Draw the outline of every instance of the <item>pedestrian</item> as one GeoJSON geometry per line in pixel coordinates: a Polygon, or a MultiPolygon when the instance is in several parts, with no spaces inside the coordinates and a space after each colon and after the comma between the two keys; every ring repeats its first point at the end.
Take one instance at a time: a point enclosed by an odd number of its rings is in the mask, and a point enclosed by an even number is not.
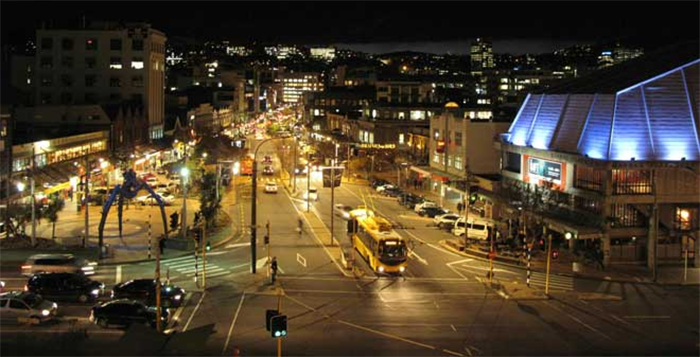
{"type": "Polygon", "coordinates": [[[463,209],[463,205],[462,202],[459,202],[457,205],[457,209],[459,214],[461,214],[463,209]]]}
{"type": "Polygon", "coordinates": [[[597,262],[600,269],[604,271],[605,267],[604,266],[604,255],[602,250],[598,249],[597,254],[597,262]]]}
{"type": "Polygon", "coordinates": [[[271,263],[271,283],[273,284],[275,283],[278,267],[276,257],[273,257],[271,263]]]}

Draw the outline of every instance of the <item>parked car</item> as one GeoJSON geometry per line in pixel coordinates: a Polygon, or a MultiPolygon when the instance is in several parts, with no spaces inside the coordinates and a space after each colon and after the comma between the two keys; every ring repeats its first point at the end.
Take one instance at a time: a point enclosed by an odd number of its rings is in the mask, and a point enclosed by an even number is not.
{"type": "Polygon", "coordinates": [[[55,300],[64,300],[77,301],[83,303],[90,301],[94,301],[98,298],[103,295],[105,285],[100,282],[92,280],[81,274],[77,273],[38,273],[29,278],[25,289],[30,292],[41,295],[43,297],[55,300]]]}
{"type": "Polygon", "coordinates": [[[370,184],[370,186],[374,189],[375,189],[379,186],[383,186],[384,185],[389,184],[389,182],[383,179],[374,179],[370,184]]]}
{"type": "MultiPolygon", "coordinates": [[[[89,317],[89,321],[102,327],[107,328],[111,325],[123,326],[127,327],[135,323],[148,325],[153,328],[157,327],[156,320],[157,316],[155,307],[149,307],[139,301],[123,299],[114,300],[97,305],[92,308],[89,317]]],[[[161,322],[162,326],[166,326],[169,319],[169,313],[167,309],[163,307],[161,315],[161,322]]]]}
{"type": "Polygon", "coordinates": [[[167,174],[167,170],[164,169],[166,168],[161,167],[157,169],[156,173],[160,175],[165,175],[167,174]]]}
{"type": "MultiPolygon", "coordinates": [[[[493,230],[493,225],[491,222],[481,219],[475,219],[470,217],[467,223],[468,234],[468,238],[471,240],[486,241],[489,237],[489,231],[493,230]]],[[[465,234],[465,222],[464,217],[460,217],[455,223],[454,227],[452,230],[453,235],[460,237],[463,237],[465,234]]]]}
{"type": "Polygon", "coordinates": [[[274,173],[274,169],[272,168],[273,167],[268,165],[264,167],[263,171],[263,175],[273,175],[274,173]]]}
{"type": "Polygon", "coordinates": [[[57,315],[58,305],[54,302],[46,300],[39,295],[30,292],[22,291],[14,291],[0,294],[0,318],[4,324],[9,322],[16,323],[26,319],[33,324],[39,324],[51,320],[57,315]]]}
{"type": "Polygon", "coordinates": [[[270,156],[268,155],[266,155],[263,160],[264,163],[272,163],[272,160],[270,156]]]}
{"type": "Polygon", "coordinates": [[[418,214],[421,216],[426,216],[430,218],[434,218],[435,216],[442,215],[447,213],[447,211],[439,207],[424,207],[419,210],[418,214]]]}
{"type": "Polygon", "coordinates": [[[406,207],[410,209],[414,209],[415,205],[424,201],[424,198],[421,197],[410,193],[404,193],[400,195],[399,195],[398,199],[401,204],[406,207]]]}
{"type": "Polygon", "coordinates": [[[382,191],[382,194],[391,197],[397,197],[404,192],[399,188],[397,187],[391,187],[382,191]]]}
{"type": "Polygon", "coordinates": [[[267,182],[265,186],[265,192],[268,193],[275,193],[275,195],[278,191],[278,187],[276,182],[267,182]]]}
{"type": "Polygon", "coordinates": [[[154,190],[158,191],[161,190],[169,190],[170,187],[169,184],[165,183],[159,183],[155,185],[154,190]]]}
{"type": "MultiPolygon", "coordinates": [[[[134,279],[115,285],[110,296],[114,299],[120,299],[124,298],[141,301],[150,306],[154,306],[156,302],[156,291],[154,279],[134,279]]],[[[169,307],[177,307],[181,304],[185,294],[185,290],[177,286],[162,284],[161,289],[161,298],[162,306],[169,307]]]]}
{"type": "Polygon", "coordinates": [[[459,215],[455,213],[448,213],[441,215],[435,216],[434,221],[436,225],[438,228],[453,227],[455,222],[460,218],[460,215],[459,215]]]}
{"type": "Polygon", "coordinates": [[[379,193],[381,193],[384,191],[388,189],[391,189],[398,188],[394,185],[390,184],[386,184],[384,185],[378,186],[374,189],[379,193]]]}
{"type": "Polygon", "coordinates": [[[345,219],[350,219],[350,213],[353,209],[352,207],[344,204],[335,204],[334,207],[334,213],[344,218],[345,219]]]}
{"type": "Polygon", "coordinates": [[[37,254],[29,257],[21,267],[21,274],[27,276],[31,276],[39,272],[74,273],[81,273],[85,275],[92,275],[95,271],[96,262],[91,262],[83,258],[78,258],[71,254],[37,254]]]}
{"type": "MultiPolygon", "coordinates": [[[[156,206],[158,203],[156,199],[151,195],[145,195],[137,198],[136,201],[143,206],[150,205],[156,206]]],[[[167,206],[172,205],[175,201],[175,197],[171,194],[165,192],[157,193],[163,202],[167,206]]]]}
{"type": "Polygon", "coordinates": [[[167,177],[171,182],[180,182],[180,178],[181,180],[179,173],[175,172],[171,172],[167,177]]]}
{"type": "Polygon", "coordinates": [[[437,203],[430,201],[426,200],[422,201],[424,202],[418,203],[414,206],[414,210],[417,214],[422,208],[431,207],[436,207],[438,206],[437,203]]]}
{"type": "Polygon", "coordinates": [[[156,187],[158,183],[158,181],[157,177],[153,176],[149,177],[144,181],[152,188],[156,187]]]}
{"type": "Polygon", "coordinates": [[[318,199],[318,189],[314,187],[310,187],[308,191],[304,192],[303,197],[304,200],[310,200],[317,201],[318,199]]]}

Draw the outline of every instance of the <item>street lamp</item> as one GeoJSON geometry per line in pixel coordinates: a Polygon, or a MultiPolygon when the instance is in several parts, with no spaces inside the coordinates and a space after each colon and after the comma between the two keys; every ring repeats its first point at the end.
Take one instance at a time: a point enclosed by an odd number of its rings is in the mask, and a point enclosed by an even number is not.
{"type": "Polygon", "coordinates": [[[19,192],[23,192],[25,189],[25,184],[22,182],[18,182],[16,185],[17,188],[19,192]]]}

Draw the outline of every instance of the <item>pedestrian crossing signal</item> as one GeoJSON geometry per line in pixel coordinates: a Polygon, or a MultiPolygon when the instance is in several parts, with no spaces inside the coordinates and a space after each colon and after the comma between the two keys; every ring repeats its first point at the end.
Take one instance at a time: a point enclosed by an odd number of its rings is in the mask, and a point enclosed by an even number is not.
{"type": "Polygon", "coordinates": [[[277,315],[272,317],[270,322],[271,328],[271,334],[273,338],[279,338],[283,337],[287,335],[287,315],[277,315]]]}

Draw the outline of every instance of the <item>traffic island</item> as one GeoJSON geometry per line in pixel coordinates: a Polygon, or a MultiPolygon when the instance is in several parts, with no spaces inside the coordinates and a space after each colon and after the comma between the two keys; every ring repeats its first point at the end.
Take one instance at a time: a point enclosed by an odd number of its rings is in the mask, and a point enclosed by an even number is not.
{"type": "Polygon", "coordinates": [[[547,300],[551,298],[543,292],[545,291],[528,287],[524,285],[512,282],[496,281],[489,283],[487,278],[485,279],[479,279],[486,287],[491,289],[497,294],[507,300],[514,300],[518,301],[523,300],[547,300]]]}

